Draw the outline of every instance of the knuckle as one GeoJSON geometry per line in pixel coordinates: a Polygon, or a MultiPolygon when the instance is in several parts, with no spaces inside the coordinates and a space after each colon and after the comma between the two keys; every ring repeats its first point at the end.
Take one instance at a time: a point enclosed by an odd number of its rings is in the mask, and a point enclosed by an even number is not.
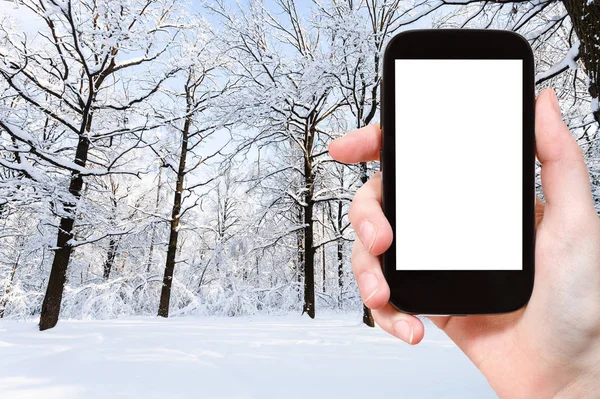
{"type": "Polygon", "coordinates": [[[364,248],[358,239],[356,240],[353,246],[352,251],[351,261],[352,269],[354,273],[355,277],[356,277],[358,273],[364,269],[365,257],[363,256],[364,252],[364,248]]]}

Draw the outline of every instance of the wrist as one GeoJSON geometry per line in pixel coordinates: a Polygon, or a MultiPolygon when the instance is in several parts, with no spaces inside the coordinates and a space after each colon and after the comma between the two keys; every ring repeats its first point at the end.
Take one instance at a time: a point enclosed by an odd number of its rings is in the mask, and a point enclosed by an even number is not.
{"type": "MultiPolygon", "coordinates": [[[[597,370],[590,370],[589,372],[581,374],[558,390],[556,392],[552,397],[558,399],[586,398],[592,397],[600,391],[600,370],[596,369],[597,370]]],[[[600,358],[598,358],[598,362],[600,362],[600,358]]]]}
{"type": "Polygon", "coordinates": [[[593,397],[600,392],[600,353],[596,353],[595,356],[586,356],[589,361],[582,367],[580,361],[573,361],[555,369],[543,377],[536,379],[529,379],[533,383],[529,388],[529,397],[562,399],[583,398],[588,398],[593,397]]]}

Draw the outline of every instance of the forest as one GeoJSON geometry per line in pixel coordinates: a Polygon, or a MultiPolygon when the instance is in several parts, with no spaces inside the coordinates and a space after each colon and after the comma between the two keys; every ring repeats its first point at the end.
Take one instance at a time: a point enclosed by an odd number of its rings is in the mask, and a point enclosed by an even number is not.
{"type": "MultiPolygon", "coordinates": [[[[600,5],[597,0],[255,0],[197,2],[178,0],[0,0],[0,318],[20,319],[39,318],[40,330],[54,327],[60,319],[110,319],[124,316],[237,315],[301,313],[315,319],[322,312],[363,312],[365,324],[374,324],[357,291],[350,262],[354,233],[347,216],[352,195],[379,167],[377,162],[346,166],[330,159],[328,143],[348,132],[379,121],[382,53],[391,37],[405,29],[428,28],[508,29],[519,33],[530,42],[536,58],[536,89],[555,87],[566,122],[583,150],[588,165],[596,207],[600,210],[600,129],[600,5]]],[[[432,109],[442,106],[431,92],[432,109]]],[[[494,181],[484,184],[493,198],[494,181]]],[[[443,212],[443,192],[438,195],[443,212]]]]}

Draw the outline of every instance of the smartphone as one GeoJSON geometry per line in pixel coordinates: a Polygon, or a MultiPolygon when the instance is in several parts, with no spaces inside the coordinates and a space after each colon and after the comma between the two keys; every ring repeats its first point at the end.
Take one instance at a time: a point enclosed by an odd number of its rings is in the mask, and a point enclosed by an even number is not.
{"type": "Polygon", "coordinates": [[[382,256],[383,269],[391,291],[390,304],[402,312],[430,315],[461,315],[506,313],[524,307],[532,293],[534,277],[535,199],[534,64],[532,51],[527,41],[515,32],[495,30],[439,30],[405,31],[392,38],[385,51],[383,62],[381,113],[382,142],[381,163],[383,191],[382,206],[394,232],[393,244],[382,256]]]}

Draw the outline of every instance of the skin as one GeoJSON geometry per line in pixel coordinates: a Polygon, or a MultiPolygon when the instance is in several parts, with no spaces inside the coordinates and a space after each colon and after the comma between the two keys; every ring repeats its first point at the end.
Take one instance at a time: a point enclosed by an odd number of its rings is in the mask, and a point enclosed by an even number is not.
{"type": "MultiPolygon", "coordinates": [[[[558,101],[552,89],[542,91],[536,101],[535,129],[537,157],[541,164],[542,187],[546,201],[536,200],[536,273],[532,296],[527,306],[511,314],[483,316],[429,316],[433,323],[447,334],[485,376],[493,389],[501,398],[578,397],[592,397],[600,393],[600,221],[593,205],[588,173],[580,148],[563,122],[558,101]]],[[[352,265],[361,296],[368,307],[372,309],[375,321],[385,331],[410,344],[418,344],[424,337],[424,325],[418,317],[396,311],[388,303],[390,291],[382,272],[378,257],[392,244],[392,230],[381,209],[381,175],[377,174],[357,191],[349,212],[349,218],[359,238],[353,246],[352,265]]],[[[330,155],[339,162],[350,163],[378,160],[381,143],[381,133],[378,125],[371,125],[353,132],[332,142],[329,147],[330,155]]],[[[500,205],[490,200],[490,209],[500,205]]]]}

